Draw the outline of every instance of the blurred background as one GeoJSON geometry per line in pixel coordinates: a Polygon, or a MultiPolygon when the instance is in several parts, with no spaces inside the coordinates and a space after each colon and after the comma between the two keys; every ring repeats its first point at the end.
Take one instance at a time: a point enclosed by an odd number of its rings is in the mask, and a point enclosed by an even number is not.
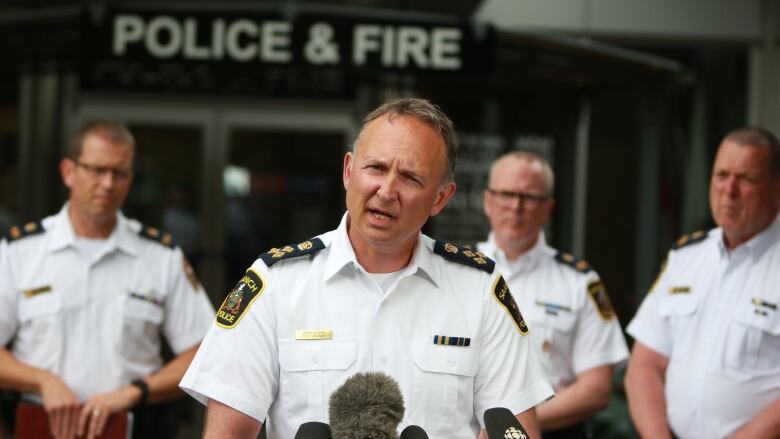
{"type": "MultiPolygon", "coordinates": [[[[455,122],[461,141],[461,159],[456,171],[457,193],[443,213],[431,220],[425,231],[436,238],[467,244],[485,238],[488,226],[480,209],[489,161],[507,150],[528,149],[548,157],[557,173],[556,211],[547,232],[551,245],[585,258],[602,274],[623,325],[631,318],[671,243],[681,234],[710,226],[706,191],[712,157],[722,135],[740,125],[759,124],[778,134],[780,123],[780,53],[777,48],[780,4],[779,0],[453,0],[161,1],[49,1],[3,2],[0,15],[0,228],[56,213],[66,196],[57,169],[70,135],[86,120],[105,117],[127,123],[138,142],[135,182],[124,211],[127,215],[170,231],[193,262],[215,305],[259,254],[271,247],[300,241],[336,226],[344,210],[341,170],[343,155],[357,134],[362,116],[388,98],[420,95],[440,105],[455,122]]],[[[619,384],[614,403],[596,422],[597,437],[632,437],[619,384]]]]}

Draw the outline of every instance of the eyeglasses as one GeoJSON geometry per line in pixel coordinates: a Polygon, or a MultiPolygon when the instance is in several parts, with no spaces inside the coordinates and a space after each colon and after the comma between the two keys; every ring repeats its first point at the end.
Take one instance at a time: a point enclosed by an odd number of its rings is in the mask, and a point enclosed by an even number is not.
{"type": "Polygon", "coordinates": [[[518,204],[530,208],[536,207],[548,200],[551,196],[545,195],[534,194],[523,192],[517,192],[491,189],[490,187],[485,190],[491,194],[499,205],[506,207],[512,206],[516,198],[518,200],[518,204]]]}
{"type": "Polygon", "coordinates": [[[109,173],[111,174],[113,178],[119,181],[128,181],[132,176],[132,171],[129,169],[125,169],[101,166],[93,165],[81,162],[78,160],[71,158],[75,165],[85,170],[88,175],[92,178],[100,178],[109,173]]]}

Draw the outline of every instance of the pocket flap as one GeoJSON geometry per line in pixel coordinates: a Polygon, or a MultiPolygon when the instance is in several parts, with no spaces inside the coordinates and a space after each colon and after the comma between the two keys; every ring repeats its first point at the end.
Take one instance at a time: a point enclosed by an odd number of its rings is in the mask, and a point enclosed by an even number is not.
{"type": "Polygon", "coordinates": [[[478,347],[473,344],[467,347],[459,346],[435,345],[430,342],[418,341],[413,346],[413,360],[417,367],[426,372],[443,373],[472,377],[476,374],[478,361],[478,347]]]}
{"type": "Polygon", "coordinates": [[[56,290],[45,294],[36,295],[28,298],[22,297],[19,302],[19,318],[21,322],[24,322],[38,318],[58,314],[62,309],[62,303],[61,296],[56,290]]]}
{"type": "Polygon", "coordinates": [[[155,324],[161,324],[163,320],[164,315],[162,306],[149,301],[128,296],[123,305],[123,315],[132,318],[151,322],[155,324]]]}
{"type": "Polygon", "coordinates": [[[334,340],[279,340],[279,361],[281,368],[288,372],[296,372],[316,370],[345,370],[353,364],[356,359],[356,341],[334,340]]]}
{"type": "Polygon", "coordinates": [[[698,307],[699,301],[697,297],[688,295],[672,295],[663,299],[659,305],[658,312],[664,316],[680,316],[693,314],[698,307]]]}
{"type": "Polygon", "coordinates": [[[737,307],[734,317],[735,321],[741,324],[759,329],[772,335],[780,335],[780,313],[776,310],[769,309],[753,304],[744,304],[737,307]]]}

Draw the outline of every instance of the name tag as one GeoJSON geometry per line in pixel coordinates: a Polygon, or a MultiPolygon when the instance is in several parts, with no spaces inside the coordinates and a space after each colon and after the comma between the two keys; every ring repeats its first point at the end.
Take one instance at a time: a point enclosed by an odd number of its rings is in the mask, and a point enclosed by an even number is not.
{"type": "Polygon", "coordinates": [[[314,329],[310,330],[295,330],[295,340],[331,340],[333,337],[332,330],[328,329],[314,329]]]}
{"type": "Polygon", "coordinates": [[[672,294],[685,294],[690,293],[691,289],[690,287],[686,286],[680,286],[676,287],[670,287],[669,289],[669,293],[672,294]]]}
{"type": "Polygon", "coordinates": [[[40,287],[27,290],[25,290],[23,294],[26,298],[30,298],[39,294],[50,292],[52,291],[52,287],[48,285],[40,287]]]}

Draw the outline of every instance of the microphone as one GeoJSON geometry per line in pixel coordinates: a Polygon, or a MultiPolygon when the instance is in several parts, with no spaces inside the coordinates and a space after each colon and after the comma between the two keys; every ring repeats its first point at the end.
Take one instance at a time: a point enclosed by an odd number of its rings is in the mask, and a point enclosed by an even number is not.
{"type": "Polygon", "coordinates": [[[403,418],[405,410],[402,394],[396,381],[384,373],[378,372],[357,373],[344,382],[330,397],[329,404],[329,415],[332,434],[333,439],[398,439],[397,427],[403,418]]]}
{"type": "Polygon", "coordinates": [[[530,439],[530,436],[510,410],[505,408],[490,408],[484,412],[483,419],[487,435],[489,439],[530,439]]]}
{"type": "Polygon", "coordinates": [[[331,430],[328,424],[320,422],[306,422],[301,425],[295,435],[294,439],[331,439],[331,430]]]}
{"type": "Polygon", "coordinates": [[[425,431],[420,427],[416,425],[408,425],[402,432],[400,436],[401,439],[429,439],[425,431]]]}

